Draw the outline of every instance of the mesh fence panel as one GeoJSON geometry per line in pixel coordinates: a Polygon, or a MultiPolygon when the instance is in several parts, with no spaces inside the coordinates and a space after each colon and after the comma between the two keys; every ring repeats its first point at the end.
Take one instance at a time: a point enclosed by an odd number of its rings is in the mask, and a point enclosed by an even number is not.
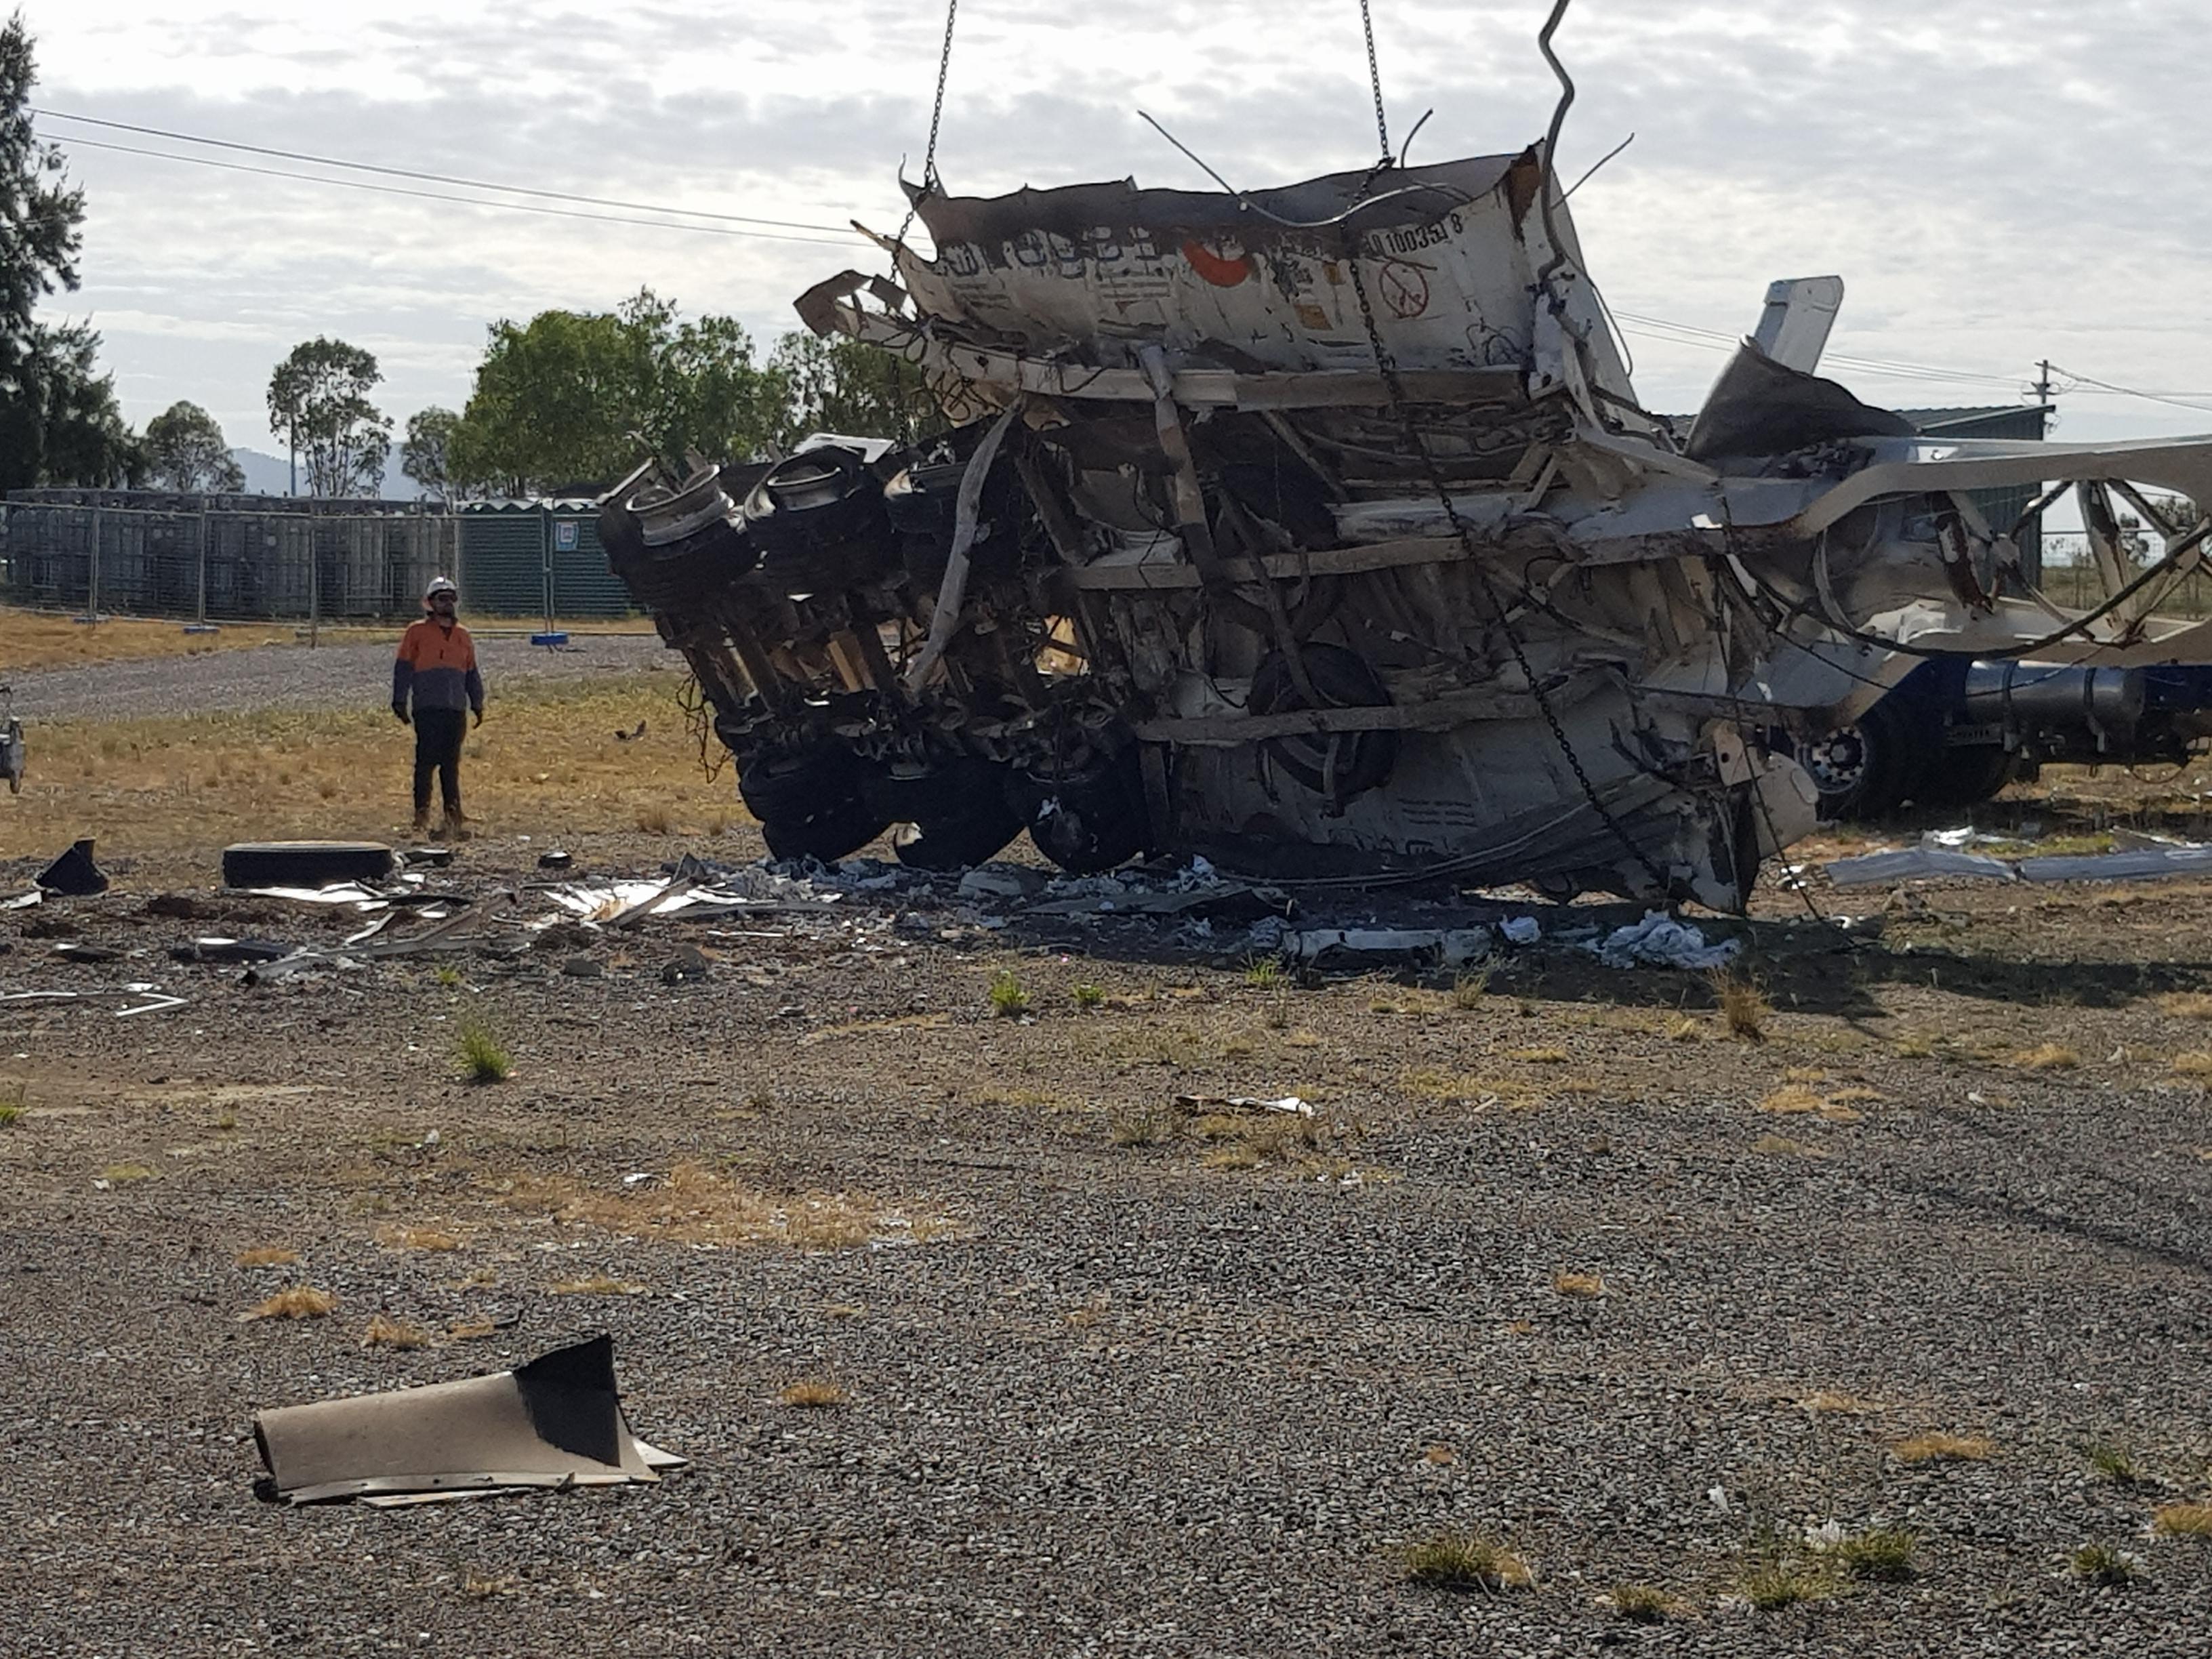
{"type": "Polygon", "coordinates": [[[556,536],[560,519],[547,515],[541,532],[535,511],[498,515],[416,512],[309,512],[224,507],[137,507],[21,500],[0,503],[0,599],[11,605],[76,613],[172,617],[218,622],[387,620],[417,616],[422,594],[433,575],[452,574],[463,589],[464,603],[503,596],[500,548],[520,532],[531,565],[527,605],[508,607],[529,615],[549,596],[557,614],[611,615],[628,610],[626,598],[608,575],[586,520],[556,536]],[[544,579],[537,573],[541,543],[545,547],[544,579]],[[564,547],[559,568],[551,550],[557,540],[564,547]],[[471,563],[483,567],[472,586],[471,563]]]}

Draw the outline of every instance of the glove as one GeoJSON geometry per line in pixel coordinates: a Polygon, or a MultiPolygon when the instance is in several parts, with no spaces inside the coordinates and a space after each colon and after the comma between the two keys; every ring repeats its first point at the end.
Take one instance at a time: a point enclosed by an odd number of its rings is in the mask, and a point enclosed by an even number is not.
{"type": "Polygon", "coordinates": [[[478,708],[473,711],[473,727],[480,728],[483,721],[483,712],[482,708],[478,708]]]}
{"type": "Polygon", "coordinates": [[[410,724],[407,709],[404,704],[395,703],[392,707],[392,712],[402,725],[410,724]]]}

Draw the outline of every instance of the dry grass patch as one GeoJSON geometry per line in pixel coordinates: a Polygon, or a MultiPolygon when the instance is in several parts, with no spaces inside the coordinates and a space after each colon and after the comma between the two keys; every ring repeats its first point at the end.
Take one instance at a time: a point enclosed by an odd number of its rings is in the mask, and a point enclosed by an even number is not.
{"type": "Polygon", "coordinates": [[[1579,1272],[1563,1271],[1554,1273],[1551,1286],[1557,1294],[1569,1298],[1589,1299],[1602,1297],[1607,1294],[1607,1288],[1601,1275],[1579,1272]]]}
{"type": "Polygon", "coordinates": [[[103,1166],[96,1178],[112,1186],[127,1185],[152,1179],[156,1172],[151,1166],[139,1163],[118,1163],[103,1166]]]}
{"type": "Polygon", "coordinates": [[[842,1407],[848,1404],[849,1398],[846,1390],[833,1382],[818,1379],[803,1379],[793,1382],[782,1389],[777,1398],[783,1407],[803,1409],[826,1409],[842,1407]]]}
{"type": "Polygon", "coordinates": [[[1822,1389],[1799,1398],[1795,1403],[1801,1408],[1814,1414],[1863,1415],[1873,1413],[1880,1409],[1877,1406],[1860,1397],[1844,1392],[1822,1389]]]}
{"type": "Polygon", "coordinates": [[[1770,1133],[1761,1135],[1753,1145],[1753,1152],[1763,1155],[1803,1158],[1818,1160],[1832,1158],[1835,1155],[1831,1150],[1784,1136],[1770,1133]]]}
{"type": "Polygon", "coordinates": [[[2156,1001],[2163,1012],[2173,1017],[2202,1020],[2212,1020],[2212,994],[2198,993],[2176,993],[2160,996],[2156,1001]]]}
{"type": "Polygon", "coordinates": [[[461,1240],[455,1235],[431,1228],[392,1227],[382,1230],[378,1236],[380,1242],[390,1249],[434,1253],[451,1252],[460,1248],[461,1240]]]}
{"type": "Polygon", "coordinates": [[[453,1341],[471,1341],[488,1339],[498,1334],[501,1327],[497,1322],[487,1316],[479,1316],[453,1322],[447,1329],[447,1340],[453,1341]]]}
{"type": "Polygon", "coordinates": [[[1763,1113],[1776,1115],[1796,1115],[1817,1113],[1824,1103],[1821,1097],[1815,1091],[1802,1084],[1787,1084],[1766,1094],[1758,1102],[1756,1109],[1763,1113]]]}
{"type": "Polygon", "coordinates": [[[1702,1040],[1704,1033],[1699,1022],[1692,1017],[1685,1015],[1677,1018],[1666,1028],[1665,1036],[1668,1041],[1678,1043],[1686,1043],[1702,1040]]]}
{"type": "Polygon", "coordinates": [[[1832,1091],[1826,1098],[1831,1107],[1883,1103],[1887,1097],[1871,1087],[1855,1085],[1832,1091]]]}
{"type": "Polygon", "coordinates": [[[1670,1615],[1675,1603],[1665,1592],[1650,1585],[1631,1583],[1616,1586],[1607,1595],[1607,1601],[1617,1616],[1630,1622],[1649,1624],[1664,1622],[1670,1615]]]}
{"type": "Polygon", "coordinates": [[[1108,1116],[1109,1139],[1114,1146],[1127,1147],[1146,1147],[1164,1144],[1175,1137],[1178,1125],[1177,1115],[1168,1107],[1155,1104],[1115,1109],[1108,1116]]]}
{"type": "Polygon", "coordinates": [[[1747,1573],[1742,1581],[1743,1592],[1753,1607],[1762,1611],[1772,1611],[1804,1602],[1823,1599],[1833,1594],[1836,1585],[1828,1571],[1796,1559],[1764,1560],[1747,1573]]]}
{"type": "Polygon", "coordinates": [[[2013,1063],[2021,1068],[2039,1071],[2065,1071],[2077,1068],[2081,1062],[2079,1053],[2069,1047],[2055,1042],[2046,1042],[2014,1055],[2013,1063]]]}
{"type": "Polygon", "coordinates": [[[1433,1467],[1451,1467],[1458,1462],[1457,1453],[1449,1445],[1439,1443],[1430,1444],[1424,1448],[1421,1456],[1422,1462],[1433,1467]]]}
{"type": "MultiPolygon", "coordinates": [[[[104,859],[172,854],[198,855],[234,837],[241,823],[267,838],[390,836],[396,811],[392,780],[404,777],[413,737],[380,709],[222,711],[109,721],[43,721],[33,735],[32,777],[0,822],[0,858],[47,857],[80,832],[88,802],[97,802],[104,859]]],[[[698,749],[672,707],[675,675],[651,672],[587,682],[510,680],[501,683],[497,720],[471,743],[470,810],[494,825],[521,825],[545,839],[628,826],[638,799],[678,799],[698,787],[698,749]],[[609,744],[607,731],[632,728],[649,716],[649,734],[629,744],[609,744]]]]}
{"type": "Polygon", "coordinates": [[[412,1350],[428,1346],[432,1339],[426,1331],[407,1322],[394,1319],[381,1312],[374,1316],[363,1333],[362,1345],[364,1348],[384,1347],[403,1350],[412,1350]]]}
{"type": "Polygon", "coordinates": [[[1406,1575],[1410,1582],[1450,1591],[1490,1593],[1534,1588],[1534,1572],[1524,1558],[1497,1540],[1479,1534],[1445,1532],[1413,1544],[1405,1550],[1406,1575]]]}
{"type": "Polygon", "coordinates": [[[1838,1564],[1853,1578],[1882,1582],[1901,1582],[1915,1576],[1918,1534],[1900,1528],[1875,1528],[1844,1538],[1832,1551],[1838,1564]]]}
{"type": "Polygon", "coordinates": [[[647,1286],[601,1273],[557,1282],[549,1287],[550,1294],[594,1297],[622,1297],[647,1295],[650,1293],[647,1286]]]}
{"type": "Polygon", "coordinates": [[[337,1300],[332,1294],[311,1286],[297,1285],[278,1291],[240,1316],[241,1322],[268,1319],[298,1320],[329,1316],[337,1307],[337,1300]]]}
{"type": "Polygon", "coordinates": [[[1192,1136],[1212,1146],[1203,1162],[1207,1168],[1231,1170],[1255,1169],[1265,1165],[1282,1166],[1299,1174],[1347,1174],[1350,1168],[1330,1154],[1363,1137],[1363,1126],[1321,1110],[1310,1115],[1297,1113],[1209,1114],[1194,1118],[1188,1127],[1192,1136]]]}
{"type": "Polygon", "coordinates": [[[2133,1486],[2142,1482],[2142,1473],[2132,1455],[2124,1447],[2109,1443],[2093,1443],[2081,1448],[2085,1459],[2101,1479],[2120,1486],[2133,1486]]]}
{"type": "Polygon", "coordinates": [[[1724,1027],[1731,1036],[1747,1042],[1762,1042],[1765,1039],[1765,1022],[1773,1011],[1763,991],[1748,978],[1725,969],[1713,971],[1708,977],[1724,1027]]]}
{"type": "Polygon", "coordinates": [[[863,1195],[819,1193],[772,1196],[696,1164],[679,1164],[659,1182],[615,1190],[597,1188],[568,1176],[520,1176],[494,1186],[500,1201],[514,1210],[546,1213],[557,1221],[635,1238],[688,1245],[782,1245],[807,1249],[855,1249],[882,1242],[923,1242],[951,1236],[956,1230],[948,1218],[909,1212],[863,1195]]]}
{"type": "Polygon", "coordinates": [[[2161,1537],[2212,1538],[2212,1502],[2177,1502],[2160,1505],[2154,1512],[2152,1522],[2152,1531],[2161,1537]]]}
{"type": "Polygon", "coordinates": [[[518,1581],[512,1577],[485,1576],[471,1569],[465,1573],[459,1586],[462,1594],[472,1599],[481,1599],[515,1594],[519,1587],[518,1581]]]}
{"type": "Polygon", "coordinates": [[[1401,1075],[1401,1086],[1408,1095],[1449,1103],[1478,1107],[1500,1106],[1513,1109],[1531,1108],[1540,1102],[1543,1091],[1526,1081],[1422,1067],[1401,1075]]]}
{"type": "Polygon", "coordinates": [[[1901,1462],[1911,1465],[1949,1462],[1980,1462],[1989,1460],[1995,1449],[1993,1441],[1984,1436],[1961,1436],[1931,1431],[1895,1443],[1891,1449],[1893,1455],[1901,1462]]]}
{"type": "Polygon", "coordinates": [[[2178,1074],[2199,1079],[2212,1078],[2212,1054],[2202,1051],[2185,1051],[2175,1055],[2170,1063],[2171,1070],[2178,1074]]]}
{"type": "Polygon", "coordinates": [[[302,1260],[300,1252],[288,1248],[271,1245],[261,1245],[249,1248],[238,1253],[234,1261],[239,1267],[248,1268],[295,1265],[302,1260]]]}

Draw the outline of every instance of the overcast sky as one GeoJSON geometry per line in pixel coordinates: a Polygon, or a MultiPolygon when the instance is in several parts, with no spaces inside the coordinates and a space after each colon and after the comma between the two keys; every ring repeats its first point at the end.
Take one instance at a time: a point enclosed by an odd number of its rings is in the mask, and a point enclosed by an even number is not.
{"type": "MultiPolygon", "coordinates": [[[[2212,431],[2212,212],[2201,132],[2203,0],[1801,0],[1753,7],[1685,0],[1576,0],[1557,40],[1580,92],[1562,139],[1562,173],[1572,178],[1632,131],[1636,140],[1573,198],[1591,270],[1617,312],[1734,335],[1752,326],[1770,277],[1838,272],[1849,290],[1831,353],[1935,368],[1953,379],[1895,378],[1830,365],[1869,400],[1896,406],[2018,402],[2045,356],[2071,373],[2199,404],[2189,409],[2079,387],[2059,397],[2063,437],[2212,431]]],[[[565,192],[835,227],[852,219],[896,229],[901,157],[919,173],[943,12],[895,3],[392,0],[362,8],[266,0],[25,0],[46,108],[270,147],[565,192]]],[[[828,232],[780,240],[572,220],[293,182],[91,148],[88,140],[223,157],[219,152],[52,120],[88,201],[82,289],[48,311],[94,321],[134,422],[185,398],[210,408],[234,442],[270,449],[263,394],[272,364],[301,339],[330,332],[379,355],[388,413],[464,402],[488,324],[555,307],[602,309],[647,283],[687,310],[735,313],[765,346],[793,325],[790,298],[871,251],[828,232]]],[[[1110,8],[1049,0],[966,0],[938,156],[948,187],[963,195],[1133,175],[1146,184],[1203,185],[1200,175],[1138,119],[1144,107],[1238,184],[1274,184],[1371,161],[1376,145],[1355,0],[1131,0],[1110,8]]],[[[1546,0],[1372,0],[1394,143],[1431,106],[1414,161],[1515,151],[1543,134],[1557,92],[1534,46],[1546,0]]],[[[1639,393],[1651,408],[1693,410],[1721,362],[1722,343],[1658,340],[1629,320],[1639,393]]]]}

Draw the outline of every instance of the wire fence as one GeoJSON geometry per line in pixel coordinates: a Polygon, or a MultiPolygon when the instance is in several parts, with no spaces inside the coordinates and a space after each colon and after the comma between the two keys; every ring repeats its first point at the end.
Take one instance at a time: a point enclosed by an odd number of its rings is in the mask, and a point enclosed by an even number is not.
{"type": "Polygon", "coordinates": [[[280,506],[232,504],[221,498],[170,497],[150,501],[14,500],[0,503],[0,603],[87,616],[124,615],[206,622],[379,622],[415,616],[431,577],[451,575],[480,614],[615,617],[629,613],[629,598],[608,573],[590,517],[574,503],[449,511],[348,502],[288,501],[280,506]]]}

